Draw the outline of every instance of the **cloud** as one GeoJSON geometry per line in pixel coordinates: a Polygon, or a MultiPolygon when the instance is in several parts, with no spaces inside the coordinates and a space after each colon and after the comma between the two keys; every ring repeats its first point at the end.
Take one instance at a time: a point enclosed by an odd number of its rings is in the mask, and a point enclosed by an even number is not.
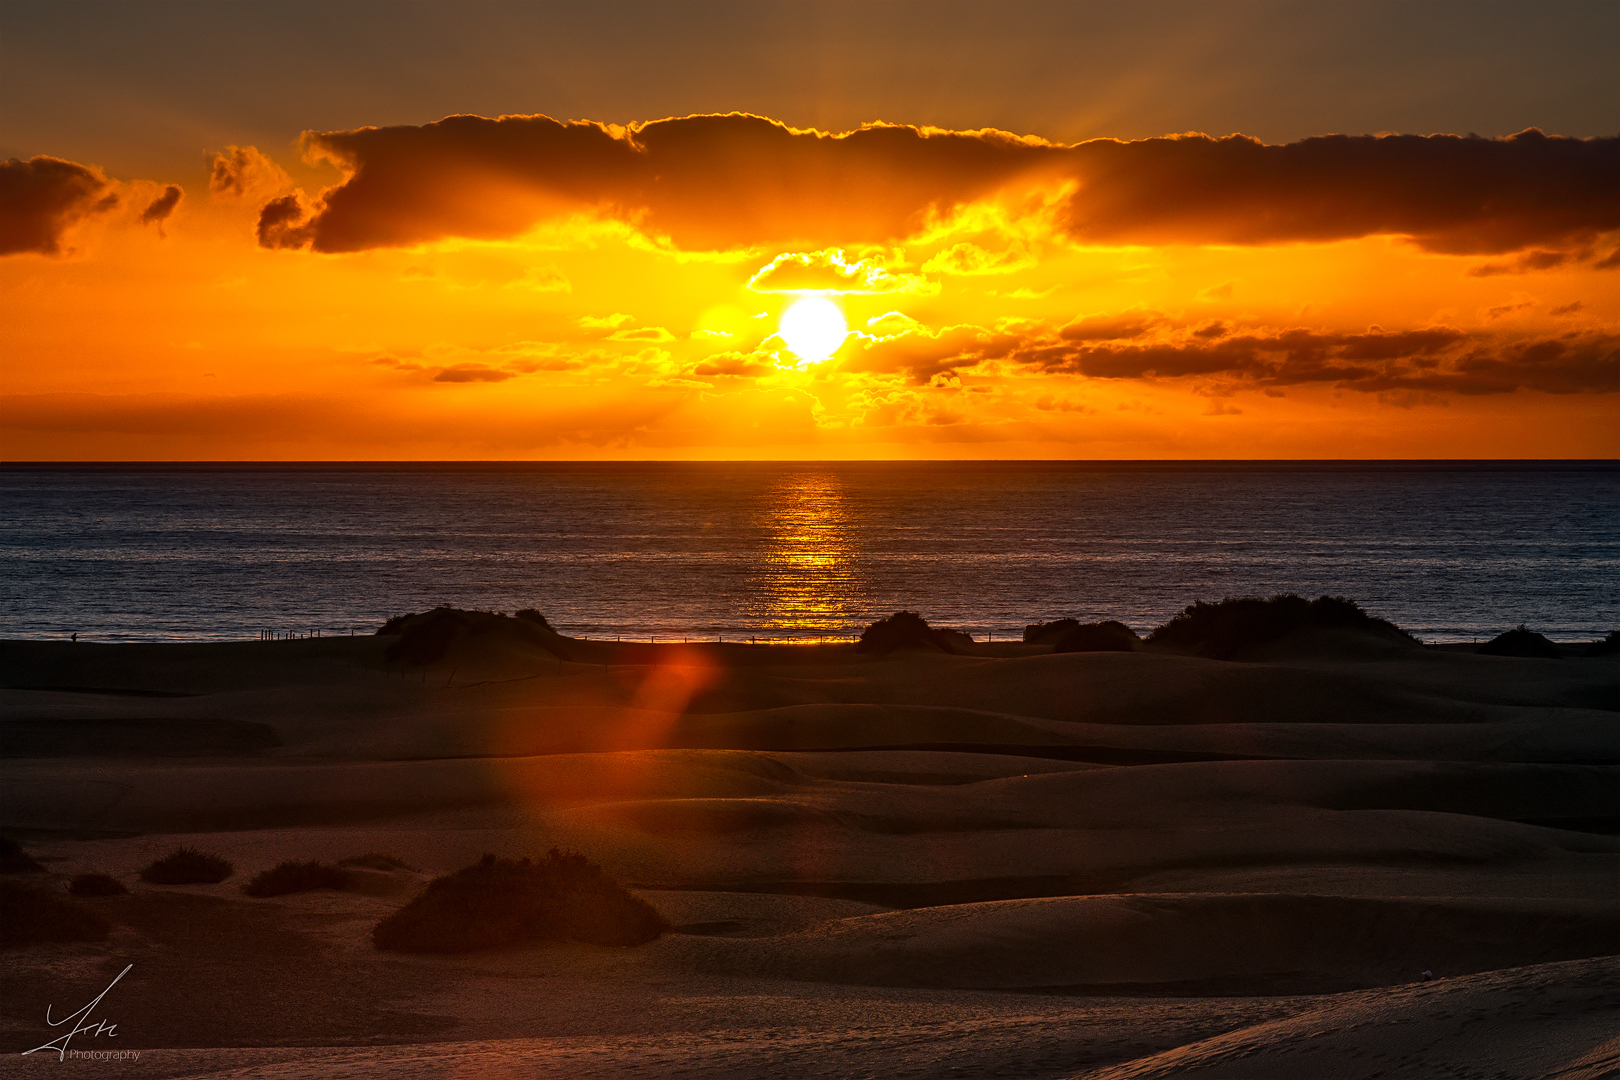
{"type": "Polygon", "coordinates": [[[531,267],[525,270],[522,276],[506,283],[503,287],[529,290],[539,292],[572,292],[572,282],[560,268],[552,264],[540,267],[531,267]]]}
{"type": "Polygon", "coordinates": [[[1583,253],[1571,252],[1543,251],[1529,251],[1509,263],[1487,263],[1472,268],[1466,272],[1471,277],[1488,277],[1554,269],[1577,261],[1583,253]]]}
{"type": "Polygon", "coordinates": [[[624,323],[631,320],[631,315],[616,312],[606,316],[580,316],[577,321],[580,327],[586,329],[616,329],[624,323]]]}
{"type": "Polygon", "coordinates": [[[307,215],[299,193],[274,199],[262,208],[256,230],[257,238],[261,247],[272,248],[301,247],[309,243],[312,236],[311,226],[304,221],[307,215]]]}
{"type": "Polygon", "coordinates": [[[48,156],[37,156],[25,161],[12,159],[0,162],[0,254],[35,253],[46,255],[61,255],[63,238],[73,226],[90,217],[110,210],[117,205],[116,185],[98,169],[48,156]]]}
{"type": "Polygon", "coordinates": [[[840,367],[845,371],[897,376],[919,386],[944,373],[994,375],[1060,375],[1103,380],[1205,380],[1199,393],[1227,396],[1239,389],[1261,390],[1279,397],[1287,386],[1324,385],[1355,392],[1419,391],[1428,393],[1495,394],[1526,390],[1559,393],[1620,393],[1620,334],[1576,331],[1554,336],[1465,331],[1444,326],[1392,331],[1375,327],[1352,333],[1305,329],[1252,330],[1211,335],[1210,326],[1174,325],[1166,316],[1141,310],[1079,319],[1060,327],[1033,320],[1006,320],[995,329],[961,324],[934,332],[918,324],[898,325],[890,336],[853,335],[840,367]]]}
{"type": "Polygon", "coordinates": [[[162,224],[173,212],[182,198],[183,192],[178,185],[168,185],[162,194],[152,201],[140,215],[141,224],[158,224],[162,233],[162,224]]]}
{"type": "Polygon", "coordinates": [[[1445,135],[1323,136],[1284,145],[1266,145],[1238,134],[1215,140],[1201,135],[1127,142],[1095,141],[1075,148],[1087,157],[1086,184],[1070,208],[1069,229],[1077,237],[1101,242],[1258,244],[1297,241],[1332,241],[1379,234],[1408,236],[1425,250],[1460,254],[1514,251],[1536,244],[1572,244],[1620,227],[1620,201],[1612,197],[1620,178],[1620,137],[1580,139],[1551,136],[1532,128],[1500,140],[1445,135]]]}
{"type": "Polygon", "coordinates": [[[904,375],[913,383],[928,384],[935,376],[1011,355],[1026,340],[1014,332],[962,325],[931,331],[921,324],[904,325],[885,316],[887,334],[878,338],[853,333],[844,348],[845,359],[840,366],[844,371],[904,375]]]}
{"type": "Polygon", "coordinates": [[[1573,314],[1583,310],[1585,306],[1582,301],[1577,300],[1570,303],[1552,308],[1549,313],[1554,316],[1563,316],[1573,314]]]}
{"type": "Polygon", "coordinates": [[[881,315],[870,318],[867,323],[868,328],[879,336],[893,336],[905,333],[925,330],[923,324],[899,311],[890,311],[881,315]]]}
{"type": "Polygon", "coordinates": [[[690,374],[702,377],[757,377],[773,373],[777,368],[757,354],[721,353],[709,357],[692,368],[690,374]]]}
{"type": "Polygon", "coordinates": [[[1244,136],[1185,135],[1132,141],[1098,139],[1068,146],[992,130],[956,131],[880,123],[837,134],[795,129],[763,117],[736,113],[672,118],[622,127],[538,116],[454,116],[425,125],[305,133],[305,155],[337,164],[346,177],[305,207],[281,198],[266,205],[259,235],[263,245],[342,252],[460,237],[511,238],[542,222],[585,213],[621,220],[688,250],[726,249],[772,243],[812,247],[888,242],[907,237],[977,201],[1025,196],[1032,187],[1067,191],[1051,220],[1070,241],[1086,244],[1260,244],[1342,240],[1371,235],[1404,235],[1429,251],[1468,254],[1570,247],[1620,227],[1620,137],[1567,138],[1529,130],[1499,140],[1445,135],[1323,136],[1275,146],[1244,136]]]}
{"type": "Polygon", "coordinates": [[[283,169],[254,147],[228,146],[224,152],[217,154],[213,159],[208,189],[212,194],[239,197],[271,194],[290,186],[291,180],[283,169]]]}
{"type": "Polygon", "coordinates": [[[515,373],[477,364],[460,364],[441,370],[433,377],[433,381],[447,383],[491,383],[502,382],[516,377],[515,373]]]}
{"type": "Polygon", "coordinates": [[[1155,327],[1168,322],[1167,317],[1161,313],[1137,309],[1114,315],[1098,315],[1079,318],[1062,327],[1057,334],[1060,338],[1070,341],[1089,341],[1130,339],[1140,337],[1155,327]]]}
{"type": "Polygon", "coordinates": [[[872,258],[850,261],[841,249],[781,254],[761,269],[748,281],[748,289],[759,292],[835,292],[859,294],[880,294],[898,292],[931,293],[940,291],[938,285],[919,275],[892,272],[878,259],[872,258]]]}
{"type": "Polygon", "coordinates": [[[355,421],[370,410],[365,406],[302,395],[249,395],[233,397],[195,398],[172,394],[108,395],[72,393],[68,394],[8,395],[0,401],[0,421],[8,430],[79,435],[104,434],[211,439],[251,437],[271,441],[305,437],[319,431],[342,432],[353,428],[355,421]]]}
{"type": "Polygon", "coordinates": [[[937,253],[921,267],[925,273],[939,273],[965,276],[1012,273],[1034,266],[1037,262],[1027,251],[1017,248],[993,253],[973,243],[961,242],[937,253]]]}
{"type": "Polygon", "coordinates": [[[1008,356],[1033,370],[1108,379],[1175,378],[1194,376],[1236,378],[1255,388],[1327,383],[1351,391],[1380,392],[1400,389],[1469,394],[1508,393],[1523,389],[1555,393],[1609,393],[1620,391],[1620,335],[1596,333],[1524,338],[1476,334],[1441,327],[1390,332],[1374,328],[1364,333],[1334,333],[1302,329],[1234,334],[1213,343],[1188,336],[1149,343],[1062,344],[1037,337],[1022,341],[1008,356]]]}
{"type": "Polygon", "coordinates": [[[631,329],[620,329],[609,335],[606,340],[613,341],[662,343],[675,340],[675,336],[664,327],[642,327],[631,329]]]}
{"type": "MultiPolygon", "coordinates": [[[[35,443],[56,447],[111,446],[145,459],[286,460],[293,457],[331,458],[334,448],[355,448],[345,456],[378,457],[392,455],[434,459],[492,456],[512,457],[572,442],[591,446],[624,445],[629,437],[653,435],[682,404],[682,397],[633,392],[603,400],[509,401],[506,408],[446,409],[407,397],[376,395],[358,401],[322,395],[286,394],[198,397],[169,394],[114,395],[66,394],[0,396],[0,431],[31,434],[35,443]]],[[[715,423],[678,431],[678,435],[715,432],[715,423]]],[[[439,394],[432,399],[455,401],[455,394],[439,394]]]]}

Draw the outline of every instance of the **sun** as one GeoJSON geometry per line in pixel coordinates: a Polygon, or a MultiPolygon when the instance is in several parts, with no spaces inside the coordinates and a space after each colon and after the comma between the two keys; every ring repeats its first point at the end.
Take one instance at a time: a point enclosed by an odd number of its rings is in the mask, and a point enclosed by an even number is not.
{"type": "Polygon", "coordinates": [[[823,296],[809,296],[795,302],[782,315],[779,326],[780,335],[795,354],[806,362],[820,362],[831,356],[842,344],[848,332],[844,315],[836,304],[823,296]]]}

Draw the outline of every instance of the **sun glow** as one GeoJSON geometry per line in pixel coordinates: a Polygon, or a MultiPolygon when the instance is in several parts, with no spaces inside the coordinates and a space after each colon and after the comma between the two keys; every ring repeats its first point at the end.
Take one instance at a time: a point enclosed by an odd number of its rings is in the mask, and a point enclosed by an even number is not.
{"type": "Polygon", "coordinates": [[[783,313],[779,326],[779,333],[790,349],[804,361],[819,362],[827,359],[841,346],[848,332],[846,320],[840,308],[830,300],[820,296],[810,296],[797,301],[783,313]]]}

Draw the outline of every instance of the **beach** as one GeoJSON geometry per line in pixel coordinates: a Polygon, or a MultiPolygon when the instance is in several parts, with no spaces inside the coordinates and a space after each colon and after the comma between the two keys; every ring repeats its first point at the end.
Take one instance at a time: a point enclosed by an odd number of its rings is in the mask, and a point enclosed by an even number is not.
{"type": "MultiPolygon", "coordinates": [[[[114,924],[106,941],[32,944],[6,951],[5,1074],[107,1065],[19,1053],[54,1037],[44,1009],[76,1008],[133,964],[100,1007],[151,1076],[560,1075],[1416,1076],[1469,1067],[1509,1076],[1607,1076],[1620,1062],[1611,1012],[1620,1001],[1617,671],[1613,657],[1510,658],[1362,633],[1304,630],[1220,660],[1141,643],[1131,651],[1054,653],[1050,645],[999,642],[865,654],[852,645],[637,645],[496,633],[463,635],[425,664],[389,659],[391,636],[206,644],[103,645],[11,641],[0,647],[5,747],[0,823],[44,869],[12,878],[59,890],[76,873],[110,873],[131,893],[85,901],[114,924]],[[581,851],[652,904],[674,929],[642,947],[541,943],[456,956],[378,952],[369,931],[431,880],[491,854],[536,857],[555,847],[581,851]],[[239,886],[282,860],[333,862],[371,852],[400,862],[351,871],[344,888],[253,900],[239,886]],[[137,872],[180,845],[226,857],[236,872],[220,884],[150,885],[137,872]]],[[[80,1034],[74,1050],[112,1046],[80,1034]]]]}

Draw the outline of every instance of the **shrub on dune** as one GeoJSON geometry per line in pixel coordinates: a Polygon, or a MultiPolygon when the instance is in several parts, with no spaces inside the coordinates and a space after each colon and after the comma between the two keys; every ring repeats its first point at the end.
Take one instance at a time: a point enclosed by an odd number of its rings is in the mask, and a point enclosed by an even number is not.
{"type": "Polygon", "coordinates": [[[388,660],[401,660],[408,664],[429,664],[443,657],[457,639],[466,633],[470,623],[465,613],[452,608],[440,608],[421,616],[406,616],[410,621],[398,628],[399,639],[384,650],[388,660]]]}
{"type": "Polygon", "coordinates": [[[349,881],[346,872],[339,867],[312,861],[301,863],[288,860],[258,874],[242,887],[247,896],[262,898],[325,889],[342,890],[349,881]]]}
{"type": "Polygon", "coordinates": [[[42,942],[98,941],[106,939],[111,925],[103,916],[57,894],[19,882],[0,880],[0,947],[12,947],[42,942]]]}
{"type": "Polygon", "coordinates": [[[1357,630],[1416,645],[1418,640],[1386,620],[1368,615],[1357,604],[1345,598],[1324,596],[1310,602],[1295,594],[1282,594],[1269,598],[1228,598],[1216,603],[1197,602],[1148,635],[1148,641],[1167,644],[1213,658],[1227,659],[1242,649],[1274,641],[1294,631],[1305,629],[1357,630]]]}
{"type": "Polygon", "coordinates": [[[1076,625],[1062,634],[1055,642],[1054,652],[1063,653],[1109,651],[1134,651],[1139,639],[1133,630],[1118,621],[1110,620],[1104,622],[1076,625]]]}
{"type": "Polygon", "coordinates": [[[234,872],[234,865],[223,858],[188,847],[180,847],[169,855],[150,864],[139,875],[141,880],[153,884],[212,884],[224,881],[234,872]]]}
{"type": "Polygon", "coordinates": [[[526,608],[515,611],[514,618],[535,624],[546,630],[555,632],[548,620],[537,609],[526,608]]]}
{"type": "Polygon", "coordinates": [[[79,874],[72,878],[68,887],[68,892],[75,897],[101,897],[127,894],[129,890],[118,879],[103,873],[79,874]]]}
{"type": "Polygon", "coordinates": [[[1022,637],[1023,642],[1029,644],[1053,644],[1067,632],[1080,627],[1079,621],[1073,618],[1062,618],[1055,620],[1026,625],[1022,637]]]}
{"type": "Polygon", "coordinates": [[[1604,656],[1613,655],[1620,651],[1620,631],[1611,631],[1608,635],[1591,643],[1587,649],[1587,656],[1604,656]]]}
{"type": "Polygon", "coordinates": [[[657,911],[580,854],[553,849],[542,859],[513,861],[486,854],[479,863],[433,880],[419,896],[377,925],[372,935],[375,946],[382,950],[424,953],[465,952],[540,941],[576,941],[602,945],[636,945],[651,941],[669,927],[657,911]]]}
{"type": "Polygon", "coordinates": [[[399,616],[389,619],[376,633],[398,637],[385,650],[386,659],[413,665],[426,665],[439,661],[457,647],[459,655],[465,655],[466,643],[470,641],[473,653],[501,644],[541,648],[559,657],[567,658],[566,640],[552,628],[543,615],[535,609],[523,609],[513,616],[491,611],[465,610],[442,606],[425,613],[399,616]]]}
{"type": "Polygon", "coordinates": [[[1562,659],[1562,652],[1557,645],[1541,634],[1529,630],[1524,624],[1499,635],[1477,649],[1477,654],[1529,658],[1562,659]]]}
{"type": "Polygon", "coordinates": [[[858,651],[884,655],[900,649],[925,649],[952,652],[973,642],[969,635],[957,630],[933,628],[916,612],[902,611],[871,624],[863,632],[856,647],[858,651]]]}

